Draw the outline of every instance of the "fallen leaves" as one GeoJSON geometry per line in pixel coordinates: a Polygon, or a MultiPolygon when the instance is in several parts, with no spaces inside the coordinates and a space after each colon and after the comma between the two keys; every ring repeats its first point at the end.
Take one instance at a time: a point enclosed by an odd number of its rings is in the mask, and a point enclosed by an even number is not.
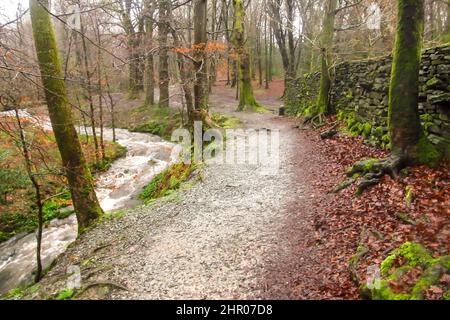
{"type": "MultiPolygon", "coordinates": [[[[344,179],[346,169],[357,161],[366,158],[384,158],[389,154],[385,151],[364,144],[362,138],[349,136],[341,134],[326,140],[320,139],[320,132],[311,129],[303,131],[313,145],[315,155],[309,155],[307,161],[311,164],[308,177],[314,189],[310,200],[315,208],[314,224],[317,249],[322,257],[322,264],[330,267],[323,275],[322,283],[318,287],[322,298],[335,298],[354,299],[359,298],[359,292],[348,273],[348,263],[356,251],[362,229],[373,230],[364,244],[370,250],[361,260],[358,266],[358,271],[364,282],[368,266],[379,265],[390,251],[406,241],[420,242],[436,256],[446,254],[450,251],[450,167],[444,163],[434,169],[423,166],[409,168],[406,177],[393,179],[385,175],[379,183],[366,191],[359,197],[355,196],[355,185],[351,186],[332,197],[327,196],[332,189],[344,179]],[[417,223],[411,224],[398,218],[398,212],[404,213],[417,223]],[[408,201],[404,198],[408,189],[413,191],[413,195],[408,201]]],[[[444,290],[440,287],[430,287],[427,294],[428,299],[441,299],[444,290]]],[[[417,275],[412,271],[400,286],[410,285],[417,275]]]]}

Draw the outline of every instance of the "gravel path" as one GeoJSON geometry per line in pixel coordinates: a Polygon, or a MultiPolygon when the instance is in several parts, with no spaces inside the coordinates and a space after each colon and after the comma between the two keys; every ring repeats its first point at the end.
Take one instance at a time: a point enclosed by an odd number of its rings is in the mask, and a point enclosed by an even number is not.
{"type": "MultiPolygon", "coordinates": [[[[248,165],[209,165],[203,168],[198,176],[202,181],[168,199],[163,199],[153,204],[129,211],[121,218],[109,220],[83,235],[76,242],[58,261],[56,265],[42,282],[40,296],[53,294],[66,287],[66,269],[70,264],[81,267],[82,284],[96,284],[82,294],[80,298],[129,299],[235,299],[296,298],[301,296],[293,288],[299,285],[293,283],[295,268],[304,258],[298,250],[298,239],[293,243],[291,228],[305,240],[311,235],[307,210],[296,214],[296,223],[292,222],[292,199],[296,201],[296,208],[302,208],[302,200],[306,207],[309,195],[307,182],[294,178],[295,170],[302,153],[307,152],[307,148],[301,144],[301,134],[292,120],[271,114],[234,113],[234,102],[228,105],[220,100],[221,106],[220,112],[239,116],[247,128],[280,129],[280,152],[281,168],[278,174],[273,176],[261,175],[257,167],[248,165]],[[110,284],[122,285],[128,290],[122,290],[110,284]],[[109,291],[102,287],[101,283],[108,283],[109,291]]],[[[266,105],[277,107],[280,101],[263,101],[266,105]]]]}

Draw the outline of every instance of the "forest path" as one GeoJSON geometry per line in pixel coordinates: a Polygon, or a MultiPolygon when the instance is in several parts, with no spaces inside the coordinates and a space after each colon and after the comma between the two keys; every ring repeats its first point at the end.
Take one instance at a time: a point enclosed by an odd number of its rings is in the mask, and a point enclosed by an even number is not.
{"type": "MultiPolygon", "coordinates": [[[[280,130],[280,169],[277,175],[262,175],[255,165],[235,164],[211,164],[202,169],[202,181],[179,193],[168,201],[158,201],[154,204],[132,210],[121,218],[107,221],[79,238],[76,245],[69,248],[49,274],[42,282],[42,286],[53,293],[67,286],[66,279],[61,277],[69,265],[81,266],[82,284],[107,282],[122,285],[128,289],[100,290],[95,286],[81,294],[80,298],[137,299],[223,299],[306,298],[310,295],[306,289],[308,277],[298,282],[299,269],[308,267],[312,253],[308,245],[314,234],[311,225],[311,214],[308,210],[308,200],[311,196],[308,182],[298,178],[298,167],[303,159],[302,155],[308,153],[308,145],[295,125],[295,120],[277,116],[270,112],[264,114],[235,112],[236,104],[232,90],[220,89],[211,96],[212,110],[240,117],[247,128],[280,130]]],[[[261,102],[270,109],[277,110],[281,103],[273,98],[260,98],[261,102]]]]}

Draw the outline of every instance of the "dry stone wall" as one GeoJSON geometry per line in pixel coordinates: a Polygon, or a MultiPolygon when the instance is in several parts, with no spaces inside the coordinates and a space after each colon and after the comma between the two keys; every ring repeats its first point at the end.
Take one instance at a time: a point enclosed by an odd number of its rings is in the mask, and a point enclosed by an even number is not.
{"type": "MultiPolygon", "coordinates": [[[[335,68],[331,96],[331,103],[339,118],[347,123],[347,128],[353,133],[365,136],[370,143],[387,146],[389,142],[387,121],[388,113],[388,96],[392,59],[391,55],[377,59],[339,63],[335,68]]],[[[423,126],[430,141],[442,148],[450,155],[450,45],[425,50],[422,55],[422,61],[420,75],[419,109],[423,126]]],[[[319,72],[296,80],[287,89],[285,102],[287,111],[292,114],[303,112],[316,101],[320,77],[319,72]]]]}

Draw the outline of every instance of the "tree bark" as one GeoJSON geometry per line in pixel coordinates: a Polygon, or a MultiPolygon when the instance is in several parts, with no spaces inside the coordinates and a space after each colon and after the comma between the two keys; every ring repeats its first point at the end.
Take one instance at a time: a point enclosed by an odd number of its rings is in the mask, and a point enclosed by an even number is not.
{"type": "Polygon", "coordinates": [[[389,131],[391,139],[391,145],[392,155],[400,159],[407,164],[414,163],[434,164],[439,156],[436,150],[427,139],[421,126],[418,109],[419,76],[424,20],[424,0],[397,0],[398,12],[397,28],[389,95],[389,131]]]}
{"type": "Polygon", "coordinates": [[[141,56],[139,50],[141,39],[141,35],[135,31],[132,20],[131,16],[132,6],[132,0],[125,0],[125,7],[122,13],[122,21],[124,29],[128,39],[127,44],[128,51],[129,73],[129,97],[133,99],[137,97],[138,93],[143,89],[143,75],[140,67],[141,56]]]}
{"type": "Polygon", "coordinates": [[[99,153],[100,155],[98,139],[96,133],[95,112],[92,89],[92,83],[90,70],[89,63],[88,51],[86,42],[85,37],[85,29],[83,23],[81,19],[81,35],[83,52],[84,64],[84,70],[86,79],[85,80],[85,88],[87,96],[89,103],[89,111],[90,121],[93,139],[95,148],[95,152],[96,162],[99,163],[99,153]]]}
{"type": "Polygon", "coordinates": [[[34,282],[39,282],[42,276],[41,244],[42,242],[43,220],[43,203],[41,195],[41,187],[32,169],[32,162],[30,152],[26,142],[25,135],[16,104],[14,108],[16,120],[19,128],[19,132],[22,150],[22,154],[24,158],[25,165],[28,176],[34,187],[36,197],[35,202],[38,209],[38,229],[36,237],[37,242],[36,251],[36,261],[37,265],[36,270],[34,282]]]}
{"type": "Polygon", "coordinates": [[[154,61],[153,52],[151,52],[153,45],[153,33],[154,29],[153,18],[154,10],[155,10],[153,1],[149,0],[146,0],[145,5],[146,5],[145,10],[145,29],[146,38],[145,36],[146,46],[146,50],[145,87],[145,104],[148,106],[154,105],[155,101],[154,92],[155,83],[154,82],[154,61]]]}
{"type": "Polygon", "coordinates": [[[68,102],[65,83],[64,84],[53,28],[48,10],[49,0],[29,0],[34,40],[44,89],[50,118],[57,144],[61,155],[63,167],[67,177],[78,222],[79,233],[93,223],[102,213],[94,188],[92,177],[85,160],[74,124],[71,111],[68,102]]]}
{"type": "MultiPolygon", "coordinates": [[[[182,53],[177,52],[178,65],[180,76],[181,84],[186,104],[189,125],[193,128],[194,120],[194,109],[191,84],[191,80],[189,77],[189,72],[185,58],[182,53]]],[[[174,42],[174,46],[177,48],[181,48],[181,42],[174,28],[171,28],[171,31],[174,42]]]]}
{"type": "Polygon", "coordinates": [[[159,107],[169,107],[169,85],[170,81],[169,70],[169,66],[168,59],[169,61],[168,50],[168,35],[169,29],[168,22],[169,24],[170,4],[170,0],[159,0],[159,19],[158,23],[159,45],[160,46],[159,51],[159,101],[158,103],[159,107]]]}
{"type": "Polygon", "coordinates": [[[271,0],[270,5],[271,13],[274,19],[272,23],[272,27],[275,38],[279,48],[285,75],[285,87],[287,87],[289,81],[292,81],[296,76],[296,49],[294,39],[294,29],[293,25],[294,15],[294,5],[293,0],[286,0],[286,17],[287,22],[284,31],[282,23],[283,20],[280,12],[281,4],[281,0],[271,0]]]}
{"type": "Polygon", "coordinates": [[[265,16],[264,29],[264,42],[265,50],[264,54],[265,58],[265,89],[269,89],[270,72],[269,55],[268,41],[267,26],[267,16],[265,16]]]}
{"type": "Polygon", "coordinates": [[[234,12],[234,44],[238,59],[238,78],[239,100],[238,111],[243,111],[248,109],[255,110],[262,107],[256,102],[253,92],[251,77],[250,63],[251,63],[249,55],[245,46],[245,12],[242,0],[233,0],[234,12]]]}
{"type": "Polygon", "coordinates": [[[196,112],[200,111],[202,109],[208,109],[207,79],[207,64],[205,52],[207,41],[207,34],[206,30],[207,26],[207,0],[196,0],[194,4],[194,60],[195,76],[196,74],[194,85],[194,105],[196,112]]]}
{"type": "Polygon", "coordinates": [[[331,109],[329,101],[329,95],[331,87],[331,80],[330,67],[332,63],[332,50],[334,34],[336,12],[338,1],[336,0],[327,0],[327,4],[326,11],[323,23],[323,27],[321,41],[320,57],[321,61],[321,76],[320,85],[316,108],[316,113],[330,113],[331,109]]]}
{"type": "Polygon", "coordinates": [[[450,0],[448,0],[447,3],[447,16],[446,33],[448,35],[450,35],[450,0]]]}

